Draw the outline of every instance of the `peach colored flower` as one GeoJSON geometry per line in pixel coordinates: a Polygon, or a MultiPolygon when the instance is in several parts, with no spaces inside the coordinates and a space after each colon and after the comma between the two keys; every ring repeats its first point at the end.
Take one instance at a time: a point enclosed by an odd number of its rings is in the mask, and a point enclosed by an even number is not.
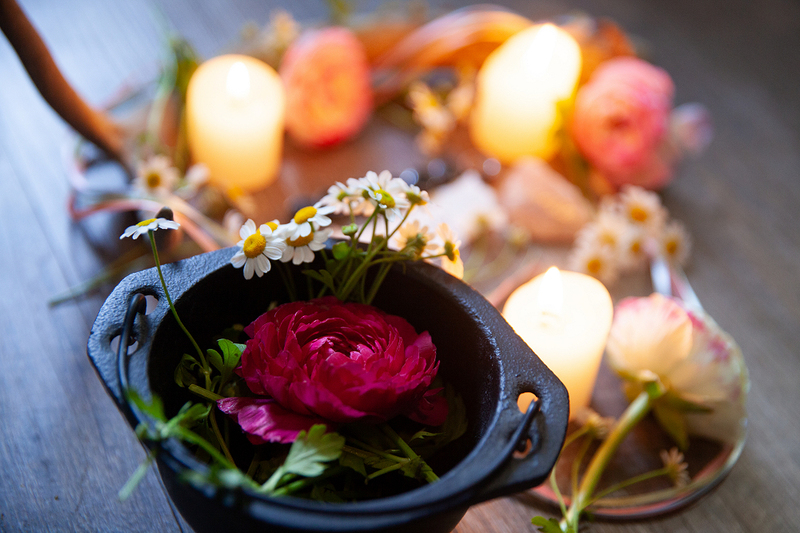
{"type": "Polygon", "coordinates": [[[625,184],[632,184],[656,190],[669,182],[672,170],[672,153],[668,146],[668,130],[673,90],[673,83],[665,71],[638,58],[620,57],[605,62],[595,71],[589,82],[580,89],[576,97],[571,126],[571,133],[577,145],[590,164],[598,170],[612,186],[619,187],[625,184]]]}

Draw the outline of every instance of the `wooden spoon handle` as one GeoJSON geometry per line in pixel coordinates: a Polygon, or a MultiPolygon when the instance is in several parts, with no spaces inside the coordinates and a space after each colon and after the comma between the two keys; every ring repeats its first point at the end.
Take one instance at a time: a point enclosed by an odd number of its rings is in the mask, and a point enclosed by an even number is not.
{"type": "Polygon", "coordinates": [[[62,118],[80,134],[103,150],[111,157],[124,164],[125,135],[122,128],[111,120],[106,114],[91,107],[73,89],[63,76],[53,59],[46,45],[15,0],[0,0],[0,28],[11,44],[36,87],[47,102],[62,118]]]}

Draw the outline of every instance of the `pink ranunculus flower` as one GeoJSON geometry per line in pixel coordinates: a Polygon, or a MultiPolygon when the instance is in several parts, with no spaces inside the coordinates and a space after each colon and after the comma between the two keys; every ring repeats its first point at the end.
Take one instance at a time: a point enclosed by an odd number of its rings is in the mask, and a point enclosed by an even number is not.
{"type": "Polygon", "coordinates": [[[708,412],[689,409],[681,412],[687,433],[726,442],[735,442],[745,429],[746,418],[745,405],[749,384],[748,372],[740,348],[731,336],[719,327],[713,319],[703,311],[687,308],[682,302],[656,294],[643,298],[626,298],[617,305],[606,349],[609,365],[624,378],[632,382],[647,381],[654,375],[668,388],[670,394],[687,402],[707,408],[708,412]]]}
{"type": "Polygon", "coordinates": [[[591,79],[577,93],[571,124],[571,133],[576,144],[591,165],[615,188],[630,184],[657,190],[667,184],[672,175],[674,154],[669,144],[669,121],[674,87],[671,79],[665,71],[640,59],[631,57],[618,57],[605,62],[593,74],[591,79]]]}
{"type": "Polygon", "coordinates": [[[292,442],[300,430],[309,428],[316,423],[383,422],[401,414],[431,426],[442,425],[447,415],[447,401],[429,387],[438,370],[435,347],[428,332],[417,334],[412,326],[402,318],[387,314],[371,306],[353,303],[343,303],[331,296],[309,301],[284,304],[262,315],[244,329],[250,338],[242,355],[240,373],[251,391],[262,398],[226,398],[218,402],[219,409],[235,418],[254,443],[267,441],[292,442]]]}

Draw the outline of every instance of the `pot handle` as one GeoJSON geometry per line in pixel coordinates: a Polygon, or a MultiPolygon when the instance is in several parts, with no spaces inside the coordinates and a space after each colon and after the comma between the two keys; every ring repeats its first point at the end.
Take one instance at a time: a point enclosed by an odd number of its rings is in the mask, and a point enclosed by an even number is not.
{"type": "Polygon", "coordinates": [[[128,366],[129,360],[128,347],[135,342],[133,334],[134,321],[137,315],[144,316],[146,309],[146,297],[141,293],[136,293],[131,296],[126,312],[122,330],[119,339],[119,343],[117,351],[117,375],[123,400],[119,404],[120,409],[127,418],[132,421],[138,419],[131,406],[131,402],[128,398],[129,383],[128,374],[128,366]]]}

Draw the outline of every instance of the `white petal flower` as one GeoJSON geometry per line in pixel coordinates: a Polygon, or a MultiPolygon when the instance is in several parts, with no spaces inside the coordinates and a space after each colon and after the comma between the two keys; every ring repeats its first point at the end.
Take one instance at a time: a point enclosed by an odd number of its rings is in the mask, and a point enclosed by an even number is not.
{"type": "Polygon", "coordinates": [[[398,250],[403,250],[409,246],[417,258],[426,252],[433,253],[438,247],[435,241],[435,235],[429,231],[427,226],[420,227],[420,223],[416,220],[404,223],[391,240],[398,250]]]}
{"type": "Polygon", "coordinates": [[[168,194],[172,192],[179,178],[179,170],[172,165],[170,159],[162,155],[158,155],[145,160],[137,169],[137,174],[134,180],[134,187],[147,194],[156,195],[161,195],[168,194]]]}
{"type": "Polygon", "coordinates": [[[691,244],[691,239],[683,224],[678,221],[670,221],[665,227],[659,238],[661,252],[666,259],[675,264],[684,265],[689,255],[691,244]]]}
{"type": "Polygon", "coordinates": [[[270,259],[277,260],[281,258],[286,246],[282,235],[274,233],[271,224],[262,224],[258,229],[252,219],[248,219],[240,229],[239,233],[241,240],[236,245],[241,248],[232,256],[230,263],[237,268],[243,268],[244,278],[250,280],[254,273],[259,277],[270,271],[271,267],[270,259]]]}
{"type": "MultiPolygon", "coordinates": [[[[359,203],[364,199],[357,199],[358,193],[354,187],[339,182],[329,187],[327,194],[318,202],[322,206],[328,206],[333,208],[332,214],[350,214],[351,206],[354,202],[359,203]]],[[[355,180],[349,178],[348,183],[355,180]]]]}
{"type": "Polygon", "coordinates": [[[154,231],[158,229],[178,229],[181,225],[174,221],[168,220],[165,218],[153,218],[144,220],[134,225],[128,227],[120,237],[120,239],[131,237],[136,240],[141,235],[147,234],[150,231],[154,231]]]}
{"type": "Polygon", "coordinates": [[[634,186],[625,186],[619,196],[619,204],[622,213],[631,223],[639,225],[647,229],[649,233],[656,234],[660,232],[667,218],[667,213],[656,193],[634,186]]]}
{"type": "Polygon", "coordinates": [[[595,277],[606,285],[612,285],[616,280],[619,273],[619,260],[611,251],[592,240],[578,240],[575,247],[572,251],[568,261],[570,269],[574,271],[584,273],[595,277]]]}
{"type": "Polygon", "coordinates": [[[294,240],[307,237],[313,234],[315,230],[325,227],[331,224],[331,220],[327,215],[333,213],[335,209],[334,207],[317,202],[315,205],[302,208],[296,213],[292,219],[286,226],[287,237],[294,240]]]}
{"type": "Polygon", "coordinates": [[[666,468],[668,477],[672,480],[676,487],[684,487],[689,484],[690,480],[688,472],[688,465],[684,460],[684,455],[678,449],[673,447],[669,452],[665,450],[661,450],[660,455],[665,468],[666,468]]]}
{"type": "Polygon", "coordinates": [[[285,240],[286,246],[280,259],[283,262],[291,262],[296,265],[312,262],[315,256],[314,252],[318,251],[324,248],[324,246],[332,231],[331,227],[325,229],[312,232],[311,234],[293,239],[287,236],[285,240]]]}
{"type": "MultiPolygon", "coordinates": [[[[372,209],[381,209],[389,220],[392,221],[402,217],[402,211],[410,207],[410,203],[406,195],[409,190],[409,185],[400,178],[393,178],[391,172],[384,170],[379,175],[370,170],[365,177],[359,180],[359,190],[372,202],[372,209]]],[[[367,210],[363,206],[361,209],[367,210]]]]}

